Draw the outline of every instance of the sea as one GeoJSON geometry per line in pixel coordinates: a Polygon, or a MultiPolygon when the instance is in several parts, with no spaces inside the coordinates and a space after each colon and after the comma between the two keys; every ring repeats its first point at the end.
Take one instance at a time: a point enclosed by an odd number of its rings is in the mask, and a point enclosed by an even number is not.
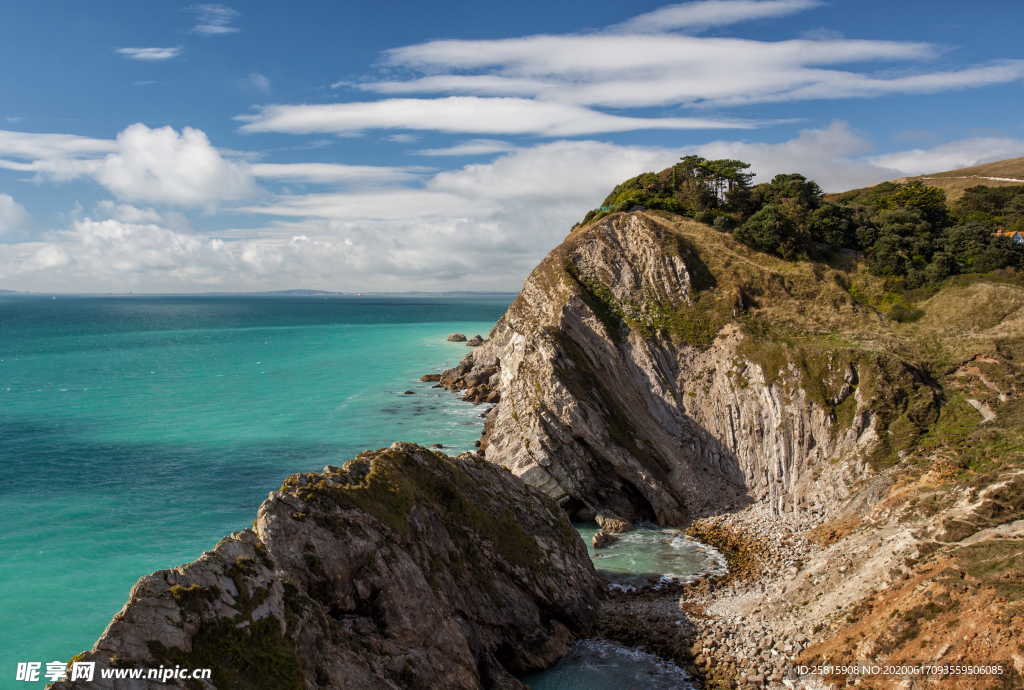
{"type": "Polygon", "coordinates": [[[472,449],[482,430],[481,409],[417,378],[454,365],[469,351],[465,344],[446,342],[448,333],[487,334],[513,295],[431,296],[0,296],[0,600],[0,687],[35,687],[14,681],[17,662],[65,661],[93,644],[140,576],[191,561],[226,535],[249,526],[261,501],[289,474],[341,463],[363,450],[384,447],[397,440],[440,445],[450,454],[472,449]]]}

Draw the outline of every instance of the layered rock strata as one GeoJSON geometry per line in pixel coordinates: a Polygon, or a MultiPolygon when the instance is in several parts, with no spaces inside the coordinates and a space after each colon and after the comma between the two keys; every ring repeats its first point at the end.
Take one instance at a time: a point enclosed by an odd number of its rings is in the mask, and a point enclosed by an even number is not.
{"type": "Polygon", "coordinates": [[[506,467],[574,512],[673,524],[763,501],[779,512],[800,509],[828,511],[868,469],[866,460],[887,447],[891,425],[896,418],[933,415],[938,393],[916,366],[888,353],[847,348],[790,347],[758,342],[758,304],[763,300],[784,298],[796,309],[806,309],[819,299],[822,307],[855,319],[858,307],[833,277],[754,253],[705,226],[637,213],[616,215],[575,231],[530,274],[521,292],[484,344],[441,377],[442,385],[464,391],[469,400],[500,401],[488,412],[482,447],[487,459],[506,467]]]}

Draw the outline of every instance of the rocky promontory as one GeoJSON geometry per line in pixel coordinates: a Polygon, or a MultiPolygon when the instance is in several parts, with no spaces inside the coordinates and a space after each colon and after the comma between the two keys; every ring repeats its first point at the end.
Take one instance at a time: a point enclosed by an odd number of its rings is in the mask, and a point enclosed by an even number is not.
{"type": "MultiPolygon", "coordinates": [[[[238,689],[339,688],[362,690],[370,688],[524,688],[515,675],[551,666],[593,622],[602,588],[582,542],[556,504],[499,467],[470,453],[453,458],[412,444],[396,444],[387,449],[361,453],[343,468],[327,466],[323,472],[292,475],[262,503],[253,527],[229,536],[194,562],[142,578],[93,648],[75,658],[106,667],[164,667],[213,668],[212,681],[192,681],[196,688],[238,689]]],[[[55,688],[167,688],[158,681],[99,681],[92,683],[61,682],[55,688]]]]}

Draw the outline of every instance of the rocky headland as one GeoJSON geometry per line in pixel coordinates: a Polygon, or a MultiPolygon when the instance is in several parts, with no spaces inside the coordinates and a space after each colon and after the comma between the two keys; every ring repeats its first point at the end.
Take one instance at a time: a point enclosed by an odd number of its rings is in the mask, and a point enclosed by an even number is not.
{"type": "MultiPolygon", "coordinates": [[[[576,636],[592,627],[602,587],[583,545],[558,505],[499,467],[470,453],[454,458],[410,444],[394,444],[392,448],[362,453],[344,466],[290,477],[262,503],[253,527],[227,537],[196,562],[143,577],[93,648],[74,660],[97,662],[100,667],[154,668],[158,667],[213,668],[212,681],[191,681],[188,687],[234,689],[342,688],[360,690],[375,688],[525,688],[516,676],[550,666],[568,650],[576,636]]],[[[98,680],[94,683],[61,682],[54,688],[168,688],[159,681],[98,680]]]]}

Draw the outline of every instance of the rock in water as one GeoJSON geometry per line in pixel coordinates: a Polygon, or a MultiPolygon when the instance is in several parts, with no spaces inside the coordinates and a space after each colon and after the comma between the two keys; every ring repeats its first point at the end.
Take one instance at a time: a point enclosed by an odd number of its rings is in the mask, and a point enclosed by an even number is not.
{"type": "Polygon", "coordinates": [[[419,382],[438,382],[441,378],[441,374],[425,374],[419,378],[419,382]]]}
{"type": "Polygon", "coordinates": [[[601,531],[607,534],[620,534],[632,531],[635,527],[632,522],[623,519],[602,514],[598,514],[595,519],[599,526],[601,527],[601,531]]]}
{"type": "Polygon", "coordinates": [[[607,532],[602,529],[595,533],[592,539],[592,544],[593,548],[597,549],[606,547],[614,543],[619,539],[617,535],[613,533],[607,532]]]}
{"type": "Polygon", "coordinates": [[[478,347],[484,343],[484,340],[481,335],[478,334],[469,339],[466,344],[471,347],[478,347]]]}
{"type": "Polygon", "coordinates": [[[95,683],[59,682],[54,688],[168,688],[157,681],[100,680],[99,667],[212,667],[212,680],[204,688],[255,690],[324,687],[360,690],[371,688],[525,688],[513,675],[547,667],[564,654],[594,616],[602,587],[580,538],[556,504],[503,469],[468,453],[454,459],[412,444],[396,444],[387,449],[363,452],[343,468],[327,467],[324,472],[292,475],[262,503],[253,528],[230,535],[193,563],[143,577],[92,649],[75,660],[97,662],[95,683]]]}
{"type": "Polygon", "coordinates": [[[450,342],[466,342],[466,335],[459,333],[453,333],[447,336],[447,340],[450,342]]]}

